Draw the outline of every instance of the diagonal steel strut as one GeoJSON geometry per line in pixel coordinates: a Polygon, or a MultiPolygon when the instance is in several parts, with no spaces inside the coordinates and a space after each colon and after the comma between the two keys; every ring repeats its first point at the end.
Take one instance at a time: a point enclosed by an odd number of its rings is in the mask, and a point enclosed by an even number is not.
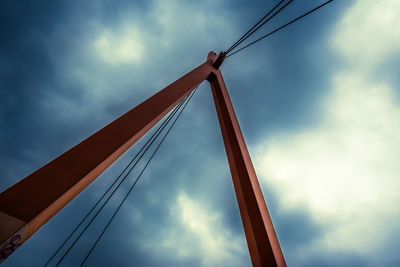
{"type": "Polygon", "coordinates": [[[217,113],[226,151],[240,213],[253,266],[286,266],[284,258],[272,223],[258,180],[244,139],[220,70],[216,70],[208,78],[211,86],[217,113]]]}
{"type": "Polygon", "coordinates": [[[174,82],[80,143],[0,194],[0,263],[4,260],[43,225],[74,198],[149,130],[178,103],[197,86],[206,79],[210,81],[227,154],[237,198],[251,258],[254,266],[286,266],[252,163],[222,77],[221,73],[218,69],[224,58],[224,54],[217,55],[211,51],[206,62],[174,82]]]}

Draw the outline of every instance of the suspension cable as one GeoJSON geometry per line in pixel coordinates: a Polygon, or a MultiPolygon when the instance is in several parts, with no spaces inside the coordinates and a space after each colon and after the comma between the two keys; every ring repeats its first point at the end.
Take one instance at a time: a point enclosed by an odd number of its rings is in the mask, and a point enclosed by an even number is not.
{"type": "MultiPolygon", "coordinates": [[[[90,225],[99,214],[100,212],[105,206],[121,185],[126,179],[130,173],[133,169],[138,163],[154,142],[161,132],[167,125],[171,120],[183,103],[188,97],[187,95],[184,100],[182,100],[179,104],[169,115],[164,121],[164,123],[158,127],[160,128],[156,129],[160,131],[156,131],[153,135],[142,148],[135,157],[136,159],[140,152],[143,151],[139,157],[135,163],[134,163],[126,174],[109,196],[99,209],[91,219],[89,222],[74,241],[68,248],[67,250],[59,260],[56,265],[59,265],[72,248],[77,242],[90,225]],[[143,149],[147,144],[147,147],[143,150],[143,149]]],[[[124,171],[127,169],[126,167],[124,171]]]]}
{"type": "Polygon", "coordinates": [[[245,38],[239,43],[235,46],[235,48],[249,37],[264,25],[274,17],[278,14],[284,9],[291,3],[294,1],[292,0],[290,0],[276,12],[274,14],[261,24],[255,29],[245,38]]]}
{"type": "MultiPolygon", "coordinates": [[[[267,17],[280,5],[285,1],[283,0],[282,0],[276,5],[262,18],[249,30],[243,35],[239,38],[239,40],[234,43],[229,49],[225,51],[226,55],[228,53],[236,47],[246,39],[257,30],[257,29],[252,32],[253,29],[257,26],[267,17]]],[[[267,19],[270,20],[271,18],[267,19]]]]}
{"type": "Polygon", "coordinates": [[[177,121],[195,93],[197,89],[197,87],[191,94],[181,110],[179,112],[177,116],[171,125],[150,157],[133,184],[129,190],[124,197],[122,201],[112,216],[103,230],[100,235],[92,246],[89,252],[88,252],[80,266],[82,267],[84,265],[94,249],[104,234],[115,217],[122,206],[133,189],[141,177],[143,173],[164,141],[177,121]]]}
{"type": "MultiPolygon", "coordinates": [[[[104,198],[122,176],[125,172],[132,164],[137,158],[139,155],[147,146],[158,133],[162,129],[166,122],[170,120],[169,118],[174,115],[183,103],[183,99],[172,111],[157,129],[131,160],[124,169],[117,177],[113,182],[87,213],[85,216],[79,223],[72,231],[69,235],[57,249],[48,260],[45,264],[44,266],[48,266],[49,264],[70,239],[77,231],[79,228],[104,198]]],[[[123,181],[119,183],[121,184],[123,181]]]]}
{"type": "Polygon", "coordinates": [[[241,48],[226,56],[226,58],[238,53],[239,52],[247,48],[248,47],[253,45],[258,42],[275,33],[279,31],[293,23],[316,11],[326,5],[333,1],[334,0],[329,0],[313,9],[298,17],[285,24],[263,36],[256,40],[241,48]]]}
{"type": "MultiPolygon", "coordinates": [[[[170,117],[164,120],[168,122],[162,126],[161,129],[155,136],[151,141],[150,143],[141,154],[140,156],[134,164],[130,168],[123,178],[112,192],[105,201],[100,208],[91,219],[87,225],[85,227],[80,233],[74,241],[68,248],[67,250],[59,260],[56,265],[58,266],[78,241],[91,224],[99,214],[100,212],[105,206],[121,185],[127,178],[128,176],[141,159],[148,150],[153,143],[172,118],[172,116],[168,116],[170,117]]],[[[175,115],[177,110],[178,109],[176,109],[174,114],[175,115]]],[[[149,143],[148,141],[146,144],[149,143]]]]}
{"type": "MultiPolygon", "coordinates": [[[[122,176],[124,172],[128,171],[103,204],[60,259],[56,265],[59,265],[65,257],[105,206],[120,186],[126,179],[134,168],[173,118],[178,113],[178,114],[145,165],[120,204],[95,242],[81,264],[83,266],[117,214],[131,192],[141,177],[147,167],[173,127],[197,90],[197,87],[192,93],[184,98],[173,110],[152,135],[145,144],[113,182],[86,215],[53,254],[46,263],[46,267],[54,258],[89,217],[90,215],[110,191],[122,176]],[[138,157],[138,160],[131,166],[132,164],[138,157]],[[183,108],[178,112],[178,111],[183,105],[183,108]]],[[[236,41],[225,53],[227,58],[234,55],[275,33],[298,21],[333,1],[334,0],[329,0],[298,17],[281,26],[233,52],[232,51],[237,47],[290,4],[294,0],[290,0],[284,5],[269,17],[268,16],[278,8],[285,0],[282,0],[276,5],[249,30],[236,41]]]]}

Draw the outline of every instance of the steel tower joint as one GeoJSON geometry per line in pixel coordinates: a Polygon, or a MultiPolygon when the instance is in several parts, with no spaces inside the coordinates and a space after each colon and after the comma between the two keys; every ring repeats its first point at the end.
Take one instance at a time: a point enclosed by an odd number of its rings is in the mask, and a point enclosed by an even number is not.
{"type": "Polygon", "coordinates": [[[222,50],[218,55],[214,52],[212,51],[208,54],[206,62],[208,63],[217,70],[219,69],[219,68],[222,64],[224,60],[226,55],[224,51],[223,53],[222,50]]]}
{"type": "Polygon", "coordinates": [[[44,224],[84,189],[171,110],[186,96],[196,88],[202,82],[206,80],[210,82],[221,129],[246,238],[253,266],[286,266],[257,178],[233,107],[219,68],[227,55],[222,51],[218,55],[211,51],[205,62],[109,124],[77,145],[0,194],[0,263],[4,260],[44,224]]]}
{"type": "Polygon", "coordinates": [[[0,193],[0,263],[4,260],[25,241],[83,190],[130,147],[135,143],[196,87],[210,76],[215,70],[207,61],[199,66],[166,87],[80,143],[6,190],[0,193]]]}

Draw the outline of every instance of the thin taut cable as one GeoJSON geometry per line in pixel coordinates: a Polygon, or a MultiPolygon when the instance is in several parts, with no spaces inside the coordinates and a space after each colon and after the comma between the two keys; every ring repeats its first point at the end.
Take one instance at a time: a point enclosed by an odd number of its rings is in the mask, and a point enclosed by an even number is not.
{"type": "Polygon", "coordinates": [[[164,125],[170,117],[174,115],[183,103],[183,101],[181,101],[173,110],[162,123],[147,141],[136,154],[124,169],[113,182],[103,194],[100,198],[95,204],[87,213],[83,219],[80,222],[72,231],[69,235],[64,241],[57,249],[48,260],[45,264],[44,266],[48,266],[49,264],[58,253],[65,245],[89,216],[108,193],[124,173],[136,159],[154,137],[160,130],[164,125]]]}
{"type": "MultiPolygon", "coordinates": [[[[239,43],[235,46],[235,48],[239,45],[254,33],[274,17],[278,14],[284,9],[291,3],[293,2],[293,0],[289,0],[288,2],[277,11],[271,16],[256,28],[245,38],[239,43]]],[[[232,48],[231,50],[233,50],[232,48]]]]}
{"type": "MultiPolygon", "coordinates": [[[[178,109],[174,110],[175,113],[173,115],[166,119],[166,124],[164,124],[162,128],[156,135],[138,159],[130,169],[125,175],[124,177],[113,191],[111,194],[96,213],[74,241],[68,248],[67,250],[55,265],[59,265],[65,257],[74,246],[80,238],[88,228],[104,207],[115,193],[117,190],[126,179],[135,166],[136,166],[141,159],[160,134],[161,132],[166,126],[172,118],[176,113],[178,109]]],[[[184,100],[181,101],[181,103],[185,100],[186,100],[187,96],[186,96],[184,100]]]]}
{"type": "Polygon", "coordinates": [[[309,11],[302,15],[294,19],[282,26],[278,28],[263,36],[247,45],[241,48],[226,56],[226,58],[231,56],[258,42],[267,37],[279,31],[293,23],[314,12],[333,1],[334,0],[330,0],[326,2],[309,11]]]}
{"type": "Polygon", "coordinates": [[[163,137],[151,156],[131,187],[120,204],[117,209],[109,220],[107,224],[100,235],[92,246],[90,250],[87,254],[80,266],[82,267],[85,263],[100,240],[115,217],[122,206],[142,175],[145,170],[164,141],[175,124],[195,93],[197,89],[198,88],[196,88],[183,106],[183,107],[178,114],[176,118],[163,137]]]}
{"type": "MultiPolygon", "coordinates": [[[[246,39],[252,34],[253,34],[252,30],[257,26],[267,17],[280,5],[285,1],[283,0],[281,0],[278,4],[273,7],[273,9],[272,9],[262,18],[249,30],[243,35],[242,36],[239,40],[234,43],[225,53],[228,53],[236,47],[246,39]]],[[[270,19],[269,17],[268,21],[270,19]]]]}

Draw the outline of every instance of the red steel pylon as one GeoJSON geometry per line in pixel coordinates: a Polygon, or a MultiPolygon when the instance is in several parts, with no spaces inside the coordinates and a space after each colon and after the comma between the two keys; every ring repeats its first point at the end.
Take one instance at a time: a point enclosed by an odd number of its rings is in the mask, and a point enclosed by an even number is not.
{"type": "Polygon", "coordinates": [[[208,80],[211,86],[237,198],[247,242],[253,266],[286,266],[284,258],[253,166],[231,102],[219,68],[223,61],[225,55],[210,52],[207,61],[140,104],[80,143],[0,194],[0,263],[4,260],[26,240],[84,189],[171,110],[178,103],[203,81],[208,80]]]}

